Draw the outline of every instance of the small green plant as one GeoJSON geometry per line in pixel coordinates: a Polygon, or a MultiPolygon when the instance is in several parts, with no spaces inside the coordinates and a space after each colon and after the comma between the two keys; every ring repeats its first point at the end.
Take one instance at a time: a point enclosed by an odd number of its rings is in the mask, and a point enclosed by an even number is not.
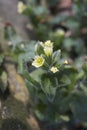
{"type": "MultiPolygon", "coordinates": [[[[27,87],[28,87],[31,94],[32,99],[35,105],[34,110],[34,112],[36,115],[40,120],[44,120],[48,122],[56,122],[60,120],[64,120],[68,121],[74,119],[78,119],[84,121],[86,121],[87,120],[85,115],[84,112],[84,109],[80,103],[80,100],[86,99],[87,95],[86,95],[87,75],[87,64],[84,60],[82,64],[79,69],[78,66],[70,65],[66,59],[64,57],[63,59],[62,53],[60,50],[54,51],[54,46],[55,44],[49,40],[45,42],[36,42],[35,46],[35,50],[33,47],[34,53],[33,58],[26,62],[23,62],[23,69],[22,73],[24,77],[26,80],[27,87]],[[82,109],[82,113],[79,113],[81,112],[77,109],[82,109]],[[27,62],[31,63],[29,64],[27,64],[27,62]],[[84,114],[84,119],[82,115],[84,114]],[[27,65],[27,69],[25,68],[26,66],[27,65]]],[[[82,101],[81,103],[86,107],[86,106],[85,102],[82,101]]]]}
{"type": "Polygon", "coordinates": [[[60,121],[73,121],[78,120],[82,122],[87,122],[87,103],[86,105],[87,97],[87,49],[85,39],[82,35],[82,29],[86,28],[87,23],[85,22],[87,18],[86,13],[86,5],[85,7],[86,0],[84,0],[82,4],[76,0],[74,1],[73,5],[74,15],[72,16],[54,15],[52,15],[49,9],[50,6],[54,5],[60,1],[55,0],[55,2],[51,1],[49,4],[49,0],[46,0],[46,3],[42,4],[40,0],[29,0],[28,6],[19,1],[18,5],[18,12],[27,16],[30,18],[30,22],[28,25],[29,29],[33,30],[35,34],[35,39],[33,40],[25,41],[18,37],[15,33],[11,28],[5,28],[5,40],[7,40],[7,50],[3,51],[1,47],[0,56],[0,83],[3,83],[0,88],[4,91],[3,87],[5,87],[7,83],[7,76],[3,67],[5,57],[10,56],[17,64],[17,68],[18,72],[24,77],[26,84],[27,88],[28,88],[32,98],[34,106],[32,110],[39,120],[43,121],[47,121],[49,123],[54,123],[60,121]],[[58,28],[57,25],[61,25],[62,21],[66,25],[63,27],[60,26],[58,28]],[[68,37],[67,33],[69,30],[71,33],[68,37]]]}
{"type": "MultiPolygon", "coordinates": [[[[7,44],[8,48],[9,48],[7,52],[1,53],[0,65],[2,66],[4,57],[9,56],[18,64],[17,69],[20,74],[25,78],[26,84],[29,91],[34,104],[35,104],[33,110],[34,114],[38,117],[39,120],[50,122],[56,122],[65,120],[66,121],[79,119],[81,121],[87,121],[86,114],[86,110],[83,109],[87,107],[86,103],[87,93],[86,86],[87,88],[87,63],[86,58],[80,57],[74,62],[70,65],[68,57],[66,59],[65,53],[59,49],[55,49],[56,44],[50,40],[46,41],[47,42],[33,41],[24,41],[20,39],[16,35],[16,34],[9,37],[12,39],[6,38],[8,40],[6,41],[11,40],[11,45],[7,44]]],[[[64,36],[64,32],[60,31],[57,33],[62,34],[59,36],[64,36]]],[[[1,73],[0,78],[1,76],[1,82],[3,78],[3,73],[1,73]]],[[[60,37],[58,40],[59,40],[60,43],[60,37]]],[[[1,72],[5,70],[1,69],[2,70],[1,72]]]]}

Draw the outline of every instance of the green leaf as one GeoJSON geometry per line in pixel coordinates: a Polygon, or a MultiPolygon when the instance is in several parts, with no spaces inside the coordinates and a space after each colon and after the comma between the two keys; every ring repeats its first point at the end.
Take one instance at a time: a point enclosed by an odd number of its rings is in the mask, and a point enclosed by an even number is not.
{"type": "Polygon", "coordinates": [[[73,52],[74,51],[78,54],[80,55],[84,53],[85,51],[84,45],[84,41],[80,38],[66,38],[64,41],[64,48],[67,50],[71,51],[73,48],[73,52]]]}
{"type": "Polygon", "coordinates": [[[43,48],[40,44],[39,41],[35,46],[35,54],[38,55],[44,54],[44,52],[43,48]]]}
{"type": "Polygon", "coordinates": [[[63,75],[61,79],[60,80],[61,83],[58,85],[61,87],[66,86],[70,84],[71,84],[71,80],[70,79],[67,75],[63,75]]]}
{"type": "Polygon", "coordinates": [[[66,26],[72,30],[74,31],[78,31],[76,30],[79,29],[80,25],[80,23],[72,18],[69,18],[66,22],[66,26]]]}
{"type": "MultiPolygon", "coordinates": [[[[36,110],[35,111],[35,115],[36,115],[38,119],[43,120],[44,118],[44,116],[42,112],[41,113],[38,109],[36,110]]],[[[42,105],[41,103],[40,105],[42,105]]]]}
{"type": "MultiPolygon", "coordinates": [[[[69,105],[71,103],[72,99],[71,100],[72,95],[71,94],[67,89],[66,87],[62,87],[58,89],[57,88],[56,96],[54,102],[55,109],[59,112],[57,113],[66,114],[66,112],[70,110],[69,105]]],[[[68,116],[68,113],[67,114],[68,116]]]]}
{"type": "Polygon", "coordinates": [[[18,72],[21,74],[23,74],[24,64],[24,60],[22,58],[24,57],[19,56],[18,61],[18,72]]]}
{"type": "Polygon", "coordinates": [[[64,48],[67,50],[71,50],[71,47],[75,45],[76,41],[74,39],[70,38],[66,38],[64,41],[64,48]]]}
{"type": "Polygon", "coordinates": [[[67,16],[58,15],[57,14],[54,18],[49,21],[49,23],[53,25],[58,24],[61,22],[66,20],[67,18],[67,16]]]}
{"type": "Polygon", "coordinates": [[[70,121],[69,116],[65,115],[61,115],[60,118],[64,121],[69,121],[69,119],[70,121]]]}
{"type": "Polygon", "coordinates": [[[85,63],[83,63],[82,67],[84,71],[85,74],[87,74],[87,64],[85,63]]]}
{"type": "Polygon", "coordinates": [[[86,78],[80,82],[80,87],[84,92],[87,96],[87,78],[86,78]]]}
{"type": "Polygon", "coordinates": [[[68,83],[70,83],[70,85],[68,84],[69,85],[69,89],[70,91],[73,90],[76,84],[77,84],[77,80],[78,80],[78,70],[75,67],[72,66],[66,65],[65,68],[64,68],[63,73],[64,73],[64,75],[66,75],[66,79],[68,80],[68,83]],[[71,82],[71,83],[70,82],[71,82]]]}
{"type": "Polygon", "coordinates": [[[42,69],[39,68],[35,70],[30,73],[30,76],[38,82],[41,82],[41,76],[46,72],[42,69]]]}
{"type": "Polygon", "coordinates": [[[34,7],[33,11],[35,15],[44,15],[45,13],[45,16],[48,12],[48,11],[45,7],[41,6],[36,6],[38,7],[34,7]]]}
{"type": "Polygon", "coordinates": [[[41,87],[43,91],[46,95],[49,101],[52,102],[53,102],[54,99],[56,94],[56,91],[58,87],[58,81],[56,77],[50,76],[46,74],[44,74],[41,78],[41,87]]]}
{"type": "MultiPolygon", "coordinates": [[[[33,58],[34,54],[34,47],[36,43],[36,41],[31,41],[29,42],[25,41],[21,41],[17,43],[13,48],[13,52],[16,54],[20,54],[24,55],[22,54],[26,55],[27,52],[29,56],[27,57],[31,56],[30,57],[32,56],[33,58]]],[[[25,58],[24,57],[24,59],[25,59],[25,58]]]]}
{"type": "Polygon", "coordinates": [[[4,55],[0,54],[0,65],[3,61],[4,55]]]}
{"type": "Polygon", "coordinates": [[[72,96],[75,96],[73,98],[75,99],[72,101],[70,106],[75,119],[79,119],[81,121],[87,121],[87,102],[86,104],[87,100],[87,96],[83,93],[80,92],[78,93],[72,96]]]}
{"type": "Polygon", "coordinates": [[[26,80],[33,84],[36,89],[40,89],[40,84],[28,73],[30,72],[24,71],[23,74],[26,80]]]}
{"type": "Polygon", "coordinates": [[[53,62],[53,63],[57,63],[60,58],[61,54],[61,50],[57,50],[59,51],[55,51],[52,56],[53,62]]]}
{"type": "Polygon", "coordinates": [[[13,27],[9,22],[8,25],[5,26],[4,31],[4,38],[7,40],[12,40],[10,39],[16,35],[16,33],[13,27]]]}

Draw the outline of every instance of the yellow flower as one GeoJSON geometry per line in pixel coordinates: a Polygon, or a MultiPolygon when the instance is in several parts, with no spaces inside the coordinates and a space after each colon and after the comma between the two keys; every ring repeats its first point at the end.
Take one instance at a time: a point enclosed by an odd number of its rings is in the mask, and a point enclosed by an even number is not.
{"type": "Polygon", "coordinates": [[[68,64],[68,61],[66,60],[65,59],[64,64],[68,64]]]}
{"type": "Polygon", "coordinates": [[[18,12],[19,14],[23,13],[23,12],[26,8],[25,4],[23,2],[19,1],[18,4],[17,9],[18,7],[18,12]]]}
{"type": "Polygon", "coordinates": [[[49,40],[45,42],[43,48],[44,46],[44,51],[47,57],[51,56],[51,55],[53,51],[53,43],[49,40]]]}
{"type": "Polygon", "coordinates": [[[38,68],[42,66],[43,66],[43,65],[45,61],[45,59],[41,56],[35,56],[34,61],[33,60],[32,65],[36,67],[37,68],[38,68]]]}
{"type": "Polygon", "coordinates": [[[58,72],[60,70],[56,69],[58,68],[53,66],[50,70],[51,71],[54,73],[58,72]]]}

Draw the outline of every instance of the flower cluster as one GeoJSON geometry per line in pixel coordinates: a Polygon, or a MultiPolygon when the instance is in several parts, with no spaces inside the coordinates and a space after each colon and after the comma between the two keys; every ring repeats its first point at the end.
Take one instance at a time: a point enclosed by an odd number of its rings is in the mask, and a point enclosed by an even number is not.
{"type": "Polygon", "coordinates": [[[43,43],[44,42],[39,42],[39,43],[35,45],[35,49],[36,55],[32,63],[33,66],[37,68],[42,67],[40,66],[44,67],[43,66],[53,73],[55,73],[59,71],[57,61],[58,63],[58,56],[60,52],[61,54],[61,52],[59,49],[56,53],[54,52],[53,51],[53,42],[52,42],[49,40],[47,41],[43,43]]]}
{"type": "MultiPolygon", "coordinates": [[[[40,52],[41,50],[42,47],[42,52],[40,55],[35,56],[34,61],[33,60],[32,65],[36,67],[37,68],[42,67],[40,66],[45,66],[45,64],[47,64],[50,71],[54,73],[57,73],[55,72],[59,71],[57,67],[56,66],[52,66],[52,62],[50,66],[47,61],[46,60],[46,59],[50,59],[51,56],[52,58],[53,50],[53,43],[49,40],[47,41],[43,43],[44,42],[39,42],[39,44],[36,44],[35,49],[36,53],[38,50],[38,48],[39,50],[40,52]],[[39,49],[39,47],[40,45],[41,48],[39,49]]],[[[38,53],[39,53],[39,52],[38,51],[38,53]]]]}

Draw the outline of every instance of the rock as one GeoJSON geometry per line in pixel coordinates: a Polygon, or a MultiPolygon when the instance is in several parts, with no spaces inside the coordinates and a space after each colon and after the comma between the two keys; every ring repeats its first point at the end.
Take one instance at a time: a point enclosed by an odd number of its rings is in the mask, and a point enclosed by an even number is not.
{"type": "Polygon", "coordinates": [[[11,23],[13,25],[17,32],[19,36],[21,36],[25,39],[29,39],[29,36],[27,32],[28,31],[26,26],[29,22],[29,19],[25,16],[18,14],[17,9],[18,0],[0,0],[0,17],[5,25],[6,21],[7,22],[11,23]]]}
{"type": "Polygon", "coordinates": [[[27,106],[25,106],[22,102],[17,100],[10,95],[9,96],[6,100],[3,101],[2,99],[2,106],[0,110],[0,128],[1,128],[0,130],[40,130],[40,128],[38,122],[34,116],[34,115],[31,114],[29,110],[28,112],[29,107],[27,110],[27,106]]]}
{"type": "Polygon", "coordinates": [[[25,122],[25,118],[27,117],[28,113],[26,107],[27,106],[23,106],[25,105],[21,102],[17,100],[10,95],[9,95],[7,99],[6,100],[2,100],[2,107],[0,111],[2,111],[0,113],[1,113],[0,117],[1,119],[0,120],[11,118],[19,119],[20,120],[24,122],[25,122]]]}

